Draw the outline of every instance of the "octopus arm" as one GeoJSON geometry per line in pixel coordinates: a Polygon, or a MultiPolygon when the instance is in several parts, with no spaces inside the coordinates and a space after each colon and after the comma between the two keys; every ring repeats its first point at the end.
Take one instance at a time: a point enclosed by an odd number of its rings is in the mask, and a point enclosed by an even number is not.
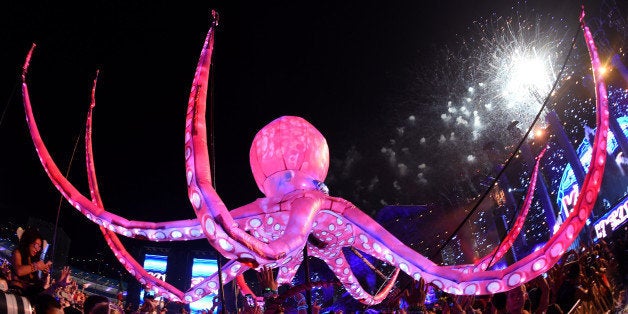
{"type": "Polygon", "coordinates": [[[605,84],[600,70],[601,65],[591,33],[581,17],[585,40],[590,56],[595,80],[596,102],[596,120],[597,126],[593,143],[592,158],[579,197],[573,210],[558,230],[542,248],[501,270],[490,270],[471,273],[452,272],[450,268],[436,265],[428,259],[405,245],[368,216],[353,206],[344,209],[343,216],[357,227],[355,231],[358,238],[353,245],[376,257],[383,258],[417,280],[423,278],[448,293],[469,295],[480,294],[491,294],[509,290],[531,280],[549,269],[558,261],[580,232],[591,212],[600,190],[606,159],[607,138],[609,129],[608,112],[608,102],[605,84]]]}
{"type": "Polygon", "coordinates": [[[215,23],[211,24],[204,43],[193,80],[186,117],[185,146],[186,174],[188,189],[188,196],[194,209],[203,231],[211,245],[223,255],[228,258],[234,258],[249,261],[253,260],[257,263],[272,260],[276,260],[285,256],[285,252],[277,252],[261,241],[248,234],[236,224],[229,211],[214,189],[212,183],[206,132],[206,109],[207,91],[214,41],[214,33],[215,23]]]}
{"type": "Polygon", "coordinates": [[[147,238],[154,241],[162,241],[176,239],[197,239],[203,236],[196,219],[161,222],[131,221],[112,213],[103,208],[92,203],[88,198],[83,195],[67,180],[53,160],[41,137],[33,114],[26,77],[27,72],[35,46],[34,43],[28,54],[23,68],[22,79],[22,89],[23,101],[28,127],[41,164],[54,185],[69,203],[89,219],[106,228],[128,237],[141,238],[147,238]]]}
{"type": "Polygon", "coordinates": [[[480,259],[475,263],[475,267],[479,270],[485,270],[492,266],[496,262],[500,260],[512,246],[520,233],[526,220],[527,215],[531,206],[538,177],[538,173],[541,160],[547,148],[544,148],[536,159],[535,165],[531,176],[529,185],[520,212],[516,218],[515,222],[511,229],[498,247],[484,257],[480,259]]]}
{"type": "MultiPolygon", "coordinates": [[[[236,279],[236,283],[238,282],[237,278],[250,268],[245,265],[235,260],[231,260],[224,265],[221,270],[205,278],[201,281],[197,283],[185,293],[184,302],[189,303],[193,302],[209,294],[218,294],[220,286],[220,278],[217,276],[221,273],[223,285],[236,279]]],[[[251,292],[247,285],[244,291],[251,292]]],[[[242,286],[238,285],[242,288],[242,286]]]]}
{"type": "MultiPolygon", "coordinates": [[[[117,253],[116,256],[126,269],[143,284],[150,288],[155,289],[158,295],[166,296],[170,299],[188,303],[198,299],[205,295],[217,292],[218,278],[216,274],[195,285],[185,293],[147,273],[139,263],[132,258],[117,237],[116,233],[135,238],[148,239],[152,241],[173,240],[178,239],[182,236],[189,236],[189,239],[197,239],[204,236],[196,219],[174,221],[155,223],[156,222],[131,221],[106,211],[102,205],[95,205],[102,202],[97,189],[90,190],[96,204],[81,194],[63,175],[51,157],[40,135],[32,110],[26,79],[26,75],[35,46],[34,44],[27,55],[22,74],[22,94],[28,127],[38,155],[44,169],[55,186],[69,203],[90,219],[100,225],[103,234],[110,248],[117,253]],[[182,229],[184,234],[178,234],[182,229]],[[171,235],[169,239],[165,234],[171,235]]],[[[232,261],[223,267],[223,275],[226,283],[238,274],[244,272],[247,268],[238,262],[232,261]]],[[[89,160],[88,164],[93,164],[93,160],[89,160]]],[[[95,171],[91,171],[91,175],[95,176],[95,171]]]]}
{"type": "Polygon", "coordinates": [[[285,262],[279,267],[277,278],[277,284],[290,284],[295,276],[300,266],[303,261],[303,254],[299,253],[296,253],[291,256],[287,258],[285,262]]]}
{"type": "Polygon", "coordinates": [[[387,280],[386,285],[379,290],[375,295],[368,293],[361,285],[350,266],[350,265],[343,251],[341,249],[338,254],[321,254],[317,250],[313,250],[314,256],[323,260],[329,267],[349,294],[355,299],[364,304],[373,305],[381,303],[386,297],[394,286],[400,270],[397,267],[387,280]]]}
{"type": "Polygon", "coordinates": [[[307,194],[301,195],[281,204],[287,207],[283,215],[288,215],[288,221],[286,224],[285,229],[277,239],[268,243],[275,251],[284,252],[289,255],[300,254],[307,242],[308,237],[313,227],[315,221],[323,203],[322,198],[307,194]]]}
{"type": "MultiPolygon", "coordinates": [[[[124,268],[142,284],[153,289],[158,292],[158,295],[163,296],[175,301],[182,301],[184,293],[169,284],[149,274],[128,252],[124,246],[120,241],[116,233],[110,230],[100,226],[100,230],[104,237],[108,246],[124,268]]],[[[92,121],[93,109],[95,106],[95,91],[98,74],[97,72],[92,88],[90,108],[87,115],[85,144],[86,146],[86,162],[88,174],[88,181],[92,203],[101,208],[105,207],[100,194],[94,165],[91,135],[92,133],[92,121]]]]}
{"type": "Polygon", "coordinates": [[[527,215],[531,206],[538,176],[540,162],[547,148],[544,148],[536,158],[535,166],[534,166],[529,185],[521,208],[512,227],[499,245],[483,257],[479,259],[472,265],[458,266],[450,266],[454,269],[465,272],[474,271],[474,272],[483,271],[491,267],[494,263],[499,261],[510,249],[519,235],[526,220],[527,215]]]}
{"type": "MultiPolygon", "coordinates": [[[[98,75],[97,71],[92,87],[90,105],[86,121],[86,134],[85,138],[86,160],[87,177],[88,177],[90,192],[94,205],[100,208],[105,208],[100,194],[97,179],[93,154],[92,128],[93,122],[93,111],[96,105],[95,96],[98,75]]],[[[159,241],[182,241],[196,239],[202,235],[200,226],[196,220],[188,220],[183,224],[176,222],[167,222],[168,226],[167,230],[161,230],[141,229],[136,231],[135,234],[142,232],[149,238],[155,239],[159,241]],[[163,236],[158,233],[159,231],[163,236]]],[[[125,227],[116,223],[120,219],[113,219],[109,222],[108,230],[113,231],[124,231],[125,227]]]]}
{"type": "Polygon", "coordinates": [[[100,226],[100,229],[108,245],[116,257],[124,268],[143,285],[151,289],[155,290],[158,296],[163,296],[174,301],[183,301],[184,294],[179,290],[173,286],[162,280],[158,279],[147,272],[128,252],[115,233],[100,226]]]}

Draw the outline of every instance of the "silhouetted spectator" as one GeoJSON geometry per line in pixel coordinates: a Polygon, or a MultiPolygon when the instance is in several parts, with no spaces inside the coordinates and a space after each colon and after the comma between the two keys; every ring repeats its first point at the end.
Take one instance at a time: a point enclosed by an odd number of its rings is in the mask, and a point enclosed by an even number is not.
{"type": "Polygon", "coordinates": [[[583,299],[588,300],[589,291],[581,286],[581,268],[579,262],[571,262],[565,265],[564,269],[565,273],[565,279],[559,289],[558,289],[556,302],[563,311],[569,311],[576,303],[578,299],[583,299]]]}
{"type": "Polygon", "coordinates": [[[83,307],[83,314],[109,314],[109,301],[106,297],[98,295],[89,295],[85,300],[83,307]]]}
{"type": "Polygon", "coordinates": [[[62,309],[61,304],[52,296],[48,294],[41,294],[34,298],[35,302],[35,313],[40,314],[63,314],[64,312],[62,309]]]}

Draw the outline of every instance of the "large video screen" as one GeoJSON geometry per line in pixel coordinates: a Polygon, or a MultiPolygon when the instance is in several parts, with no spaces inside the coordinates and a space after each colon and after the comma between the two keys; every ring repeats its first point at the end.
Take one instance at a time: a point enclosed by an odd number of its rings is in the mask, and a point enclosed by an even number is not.
{"type": "MultiPolygon", "coordinates": [[[[167,256],[161,255],[145,254],[143,266],[148,273],[154,277],[163,281],[166,281],[167,260],[167,256]]],[[[140,293],[140,303],[142,305],[145,293],[150,293],[155,294],[151,291],[142,290],[140,293]]],[[[158,296],[157,300],[161,300],[158,296]]]]}
{"type": "MultiPolygon", "coordinates": [[[[213,259],[193,258],[192,269],[191,287],[218,271],[218,265],[217,260],[213,259]]],[[[199,313],[203,310],[207,310],[212,308],[213,304],[213,300],[216,295],[212,294],[208,295],[197,301],[190,303],[190,308],[191,314],[199,313]]]]}
{"type": "MultiPolygon", "coordinates": [[[[627,196],[628,176],[628,161],[618,142],[617,138],[614,133],[609,133],[609,138],[607,149],[609,156],[598,201],[593,213],[593,217],[599,217],[613,210],[618,204],[622,207],[622,200],[627,196]]],[[[567,165],[564,172],[559,189],[557,201],[560,211],[557,222],[562,222],[569,214],[572,210],[578,198],[579,187],[571,165],[567,165]]],[[[584,168],[587,169],[591,161],[591,157],[592,149],[589,138],[585,137],[582,142],[578,147],[576,151],[584,168]]],[[[628,116],[617,118],[617,123],[624,133],[623,136],[628,136],[628,116]]],[[[602,230],[605,226],[601,225],[598,229],[602,230]]],[[[605,233],[598,231],[598,236],[605,233]]],[[[557,224],[555,230],[561,225],[557,224]]]]}

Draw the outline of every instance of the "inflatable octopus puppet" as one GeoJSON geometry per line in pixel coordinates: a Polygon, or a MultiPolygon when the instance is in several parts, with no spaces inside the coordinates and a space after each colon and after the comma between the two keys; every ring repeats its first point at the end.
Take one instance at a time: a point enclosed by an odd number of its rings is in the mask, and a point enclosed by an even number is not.
{"type": "Polygon", "coordinates": [[[35,44],[27,55],[22,74],[23,101],[28,125],[39,158],[50,179],[68,202],[90,220],[98,224],[107,242],[122,265],[145,286],[173,301],[189,303],[218,291],[220,282],[226,283],[236,279],[245,293],[251,293],[241,275],[248,269],[264,267],[279,268],[277,278],[279,283],[290,283],[303,259],[303,250],[306,245],[311,256],[323,260],[350,294],[362,303],[377,304],[385,298],[393,286],[400,270],[417,280],[421,278],[448,293],[470,295],[493,294],[511,289],[531,280],[551,268],[575,239],[589,216],[599,191],[605,164],[608,128],[607,95],[593,38],[581,15],[581,22],[590,56],[595,79],[597,124],[592,159],[575,208],[559,229],[542,248],[503,269],[490,269],[490,261],[496,261],[504,255],[520,231],[532,198],[540,159],[536,163],[520,217],[505,241],[488,256],[471,265],[441,266],[410,248],[347,200],[329,195],[324,183],[329,163],[328,145],[322,134],[306,120],[295,116],[282,116],[269,123],[256,134],[250,150],[250,164],[257,185],[265,196],[245,205],[230,211],[213,188],[206,133],[206,100],[217,16],[214,11],[215,18],[208,30],[194,77],[188,104],[185,129],[185,167],[189,199],[195,214],[195,219],[163,222],[132,221],[107,211],[99,194],[92,154],[91,133],[92,113],[95,103],[95,79],[92,91],[91,104],[86,126],[86,151],[90,198],[84,196],[66,179],[52,159],[39,133],[32,111],[26,77],[35,44]],[[118,235],[152,241],[175,241],[205,239],[228,260],[219,271],[183,292],[169,284],[150,275],[130,255],[119,240],[118,235]],[[351,247],[394,266],[396,270],[382,289],[375,295],[370,294],[360,285],[343,252],[344,247],[351,247]]]}

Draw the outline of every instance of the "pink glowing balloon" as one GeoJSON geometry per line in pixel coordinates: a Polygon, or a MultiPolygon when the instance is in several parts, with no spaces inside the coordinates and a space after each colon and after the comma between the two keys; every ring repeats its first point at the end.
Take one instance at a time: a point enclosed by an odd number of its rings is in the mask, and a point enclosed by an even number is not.
{"type": "Polygon", "coordinates": [[[303,118],[291,116],[284,116],[273,121],[261,129],[255,136],[250,152],[250,163],[253,174],[258,187],[267,197],[284,194],[297,188],[316,188],[317,182],[323,182],[327,174],[329,163],[329,150],[325,139],[319,131],[303,118]]]}

